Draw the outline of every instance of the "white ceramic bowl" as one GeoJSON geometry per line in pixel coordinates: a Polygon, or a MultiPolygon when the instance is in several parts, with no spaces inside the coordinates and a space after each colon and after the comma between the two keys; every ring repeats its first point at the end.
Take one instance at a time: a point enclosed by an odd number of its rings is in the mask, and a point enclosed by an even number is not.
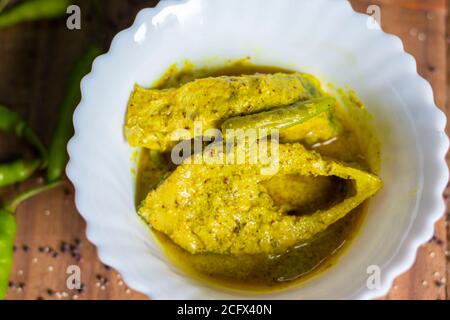
{"type": "Polygon", "coordinates": [[[76,205],[87,224],[87,236],[97,247],[101,260],[119,271],[129,286],[154,298],[172,299],[261,298],[312,299],[374,298],[386,293],[395,277],[412,265],[418,246],[432,237],[434,223],[444,212],[442,192],[448,180],[448,171],[444,158],[449,142],[444,132],[446,118],[434,103],[432,89],[417,73],[414,59],[404,52],[401,41],[396,37],[368,27],[368,17],[354,12],[346,0],[245,0],[191,0],[187,1],[163,1],[156,8],[141,10],[131,28],[121,32],[115,37],[108,53],[95,60],[92,72],[82,80],[82,100],[74,115],[75,135],[69,145],[70,162],[66,171],[76,190],[76,205]],[[135,83],[149,87],[170,65],[187,59],[197,65],[221,63],[229,59],[248,57],[256,64],[272,65],[310,72],[328,82],[353,88],[365,103],[372,114],[382,142],[382,162],[381,175],[386,185],[372,202],[361,233],[338,264],[322,275],[300,287],[261,296],[255,294],[217,289],[191,279],[167,261],[148,229],[137,216],[134,204],[134,177],[130,169],[135,165],[131,160],[133,151],[127,144],[122,130],[128,97],[135,83]],[[375,264],[381,268],[381,288],[372,291],[366,287],[367,267],[375,264]]]}

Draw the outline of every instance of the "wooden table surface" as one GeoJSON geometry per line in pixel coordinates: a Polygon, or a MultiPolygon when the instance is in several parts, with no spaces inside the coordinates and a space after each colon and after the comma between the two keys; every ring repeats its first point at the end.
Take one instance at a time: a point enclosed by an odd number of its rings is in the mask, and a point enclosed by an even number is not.
{"type": "MultiPolygon", "coordinates": [[[[95,247],[85,239],[85,224],[75,208],[73,190],[69,185],[41,195],[21,205],[17,213],[19,227],[16,242],[15,258],[8,299],[147,299],[144,295],[131,291],[122,280],[119,274],[99,261],[95,247]],[[81,266],[82,290],[68,290],[66,286],[66,268],[71,265],[81,266]]],[[[133,0],[108,0],[101,24],[104,28],[99,28],[98,18],[93,17],[92,1],[81,0],[82,16],[82,31],[67,31],[64,20],[46,21],[23,24],[0,31],[0,102],[20,112],[44,140],[48,144],[55,124],[59,105],[64,95],[64,84],[75,60],[92,41],[102,41],[107,47],[114,34],[130,25],[139,9],[153,5],[158,1],[133,0]]],[[[446,112],[448,87],[447,78],[447,49],[450,39],[446,34],[446,25],[450,26],[447,17],[447,5],[445,0],[352,0],[353,8],[365,13],[369,5],[378,5],[381,9],[381,22],[384,30],[402,37],[406,49],[417,59],[419,73],[431,82],[437,105],[446,112]]],[[[386,299],[447,299],[450,295],[450,273],[448,213],[443,213],[443,217],[436,225],[435,237],[420,247],[415,264],[407,273],[398,276],[386,299]]],[[[10,137],[0,136],[0,158],[4,159],[21,151],[24,146],[10,137]]],[[[19,191],[40,183],[42,179],[37,176],[26,183],[0,190],[0,201],[19,191]]]]}

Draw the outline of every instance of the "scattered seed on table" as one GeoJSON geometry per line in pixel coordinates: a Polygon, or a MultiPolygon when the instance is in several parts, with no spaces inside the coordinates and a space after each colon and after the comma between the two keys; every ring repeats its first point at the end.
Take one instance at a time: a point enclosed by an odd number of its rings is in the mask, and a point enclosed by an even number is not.
{"type": "Polygon", "coordinates": [[[427,287],[428,286],[428,282],[425,280],[422,281],[422,286],[427,287]]]}
{"type": "Polygon", "coordinates": [[[22,250],[25,252],[28,252],[29,250],[29,246],[25,244],[22,246],[22,250]]]}
{"type": "Polygon", "coordinates": [[[53,266],[49,266],[48,269],[49,272],[52,272],[54,270],[53,266]]]}
{"type": "Polygon", "coordinates": [[[48,288],[50,289],[47,289],[47,293],[49,296],[53,296],[55,293],[52,289],[48,288]]]}
{"type": "Polygon", "coordinates": [[[100,285],[104,285],[108,284],[108,279],[105,277],[99,274],[98,275],[97,273],[96,278],[98,281],[97,281],[100,285]]]}
{"type": "Polygon", "coordinates": [[[436,254],[434,251],[430,251],[432,252],[429,252],[429,256],[432,258],[434,258],[436,254]]]}
{"type": "Polygon", "coordinates": [[[419,31],[415,28],[411,28],[409,32],[411,36],[417,36],[418,32],[419,31]]]}
{"type": "Polygon", "coordinates": [[[69,250],[69,244],[67,242],[63,241],[60,244],[60,250],[63,254],[64,253],[69,250]]]}

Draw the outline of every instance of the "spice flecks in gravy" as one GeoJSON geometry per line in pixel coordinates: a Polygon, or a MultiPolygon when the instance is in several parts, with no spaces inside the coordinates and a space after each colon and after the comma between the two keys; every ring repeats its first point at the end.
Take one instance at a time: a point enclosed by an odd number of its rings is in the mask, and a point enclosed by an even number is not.
{"type": "MultiPolygon", "coordinates": [[[[298,284],[319,274],[335,264],[358,232],[364,217],[369,202],[365,202],[309,241],[297,245],[280,254],[243,254],[239,255],[213,254],[192,254],[180,247],[164,234],[154,230],[156,236],[168,257],[178,266],[196,278],[206,281],[211,284],[240,290],[271,291],[298,284]]],[[[339,127],[339,135],[327,141],[310,145],[307,147],[318,152],[323,156],[332,158],[369,172],[376,173],[379,167],[380,147],[370,123],[370,115],[352,91],[335,90],[332,94],[338,98],[338,105],[333,113],[339,127]]],[[[244,60],[221,68],[211,69],[195,69],[190,63],[180,70],[173,65],[160,80],[155,83],[154,87],[160,89],[174,88],[193,80],[212,76],[286,73],[294,71],[271,67],[253,65],[244,60]]],[[[316,203],[320,206],[325,200],[319,197],[309,197],[303,201],[295,192],[295,185],[311,183],[314,179],[314,185],[319,187],[317,194],[328,195],[339,202],[339,192],[344,186],[337,180],[331,180],[320,177],[283,177],[282,179],[274,178],[266,183],[269,192],[274,200],[285,203],[292,203],[294,207],[302,203],[306,212],[317,207],[310,208],[307,204],[316,203]]],[[[156,188],[175,168],[170,159],[170,154],[153,150],[143,149],[140,156],[137,177],[136,202],[138,206],[150,191],[156,188]]],[[[295,131],[287,132],[281,135],[281,140],[287,142],[295,141],[295,131]]]]}

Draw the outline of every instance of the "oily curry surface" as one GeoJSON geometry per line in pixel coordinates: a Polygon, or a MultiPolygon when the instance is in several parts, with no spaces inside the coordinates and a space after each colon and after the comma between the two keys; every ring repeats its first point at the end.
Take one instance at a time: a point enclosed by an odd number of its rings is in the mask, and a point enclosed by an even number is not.
{"type": "Polygon", "coordinates": [[[258,291],[279,289],[310,278],[334,264],[359,229],[369,198],[383,186],[376,174],[379,166],[379,145],[370,123],[370,116],[353,92],[325,88],[316,78],[310,75],[277,68],[258,66],[240,62],[218,69],[194,69],[189,65],[181,70],[172,66],[152,89],[136,87],[130,99],[125,128],[127,138],[131,145],[142,147],[137,174],[136,202],[139,214],[151,227],[169,258],[186,271],[198,278],[226,287],[258,291]],[[246,125],[264,126],[269,125],[279,128],[279,157],[278,170],[272,174],[261,174],[261,165],[197,164],[195,159],[205,153],[188,155],[182,163],[176,164],[171,160],[170,151],[183,137],[172,137],[169,132],[180,127],[194,133],[194,121],[200,121],[204,129],[246,125]],[[322,99],[333,99],[331,104],[313,114],[304,112],[311,103],[312,107],[332,101],[322,99]]]}

